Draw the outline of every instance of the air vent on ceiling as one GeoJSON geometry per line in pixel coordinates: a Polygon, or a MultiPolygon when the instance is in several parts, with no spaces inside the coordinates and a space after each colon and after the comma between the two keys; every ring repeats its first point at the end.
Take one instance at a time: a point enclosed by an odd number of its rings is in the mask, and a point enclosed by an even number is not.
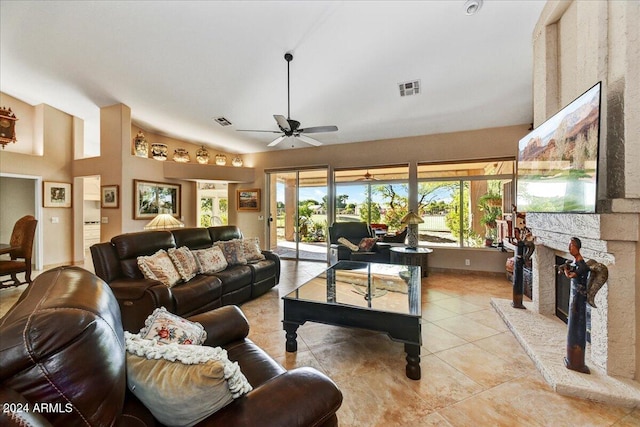
{"type": "Polygon", "coordinates": [[[415,95],[420,93],[420,80],[416,80],[408,82],[400,83],[399,84],[400,97],[415,95]]]}
{"type": "Polygon", "coordinates": [[[233,124],[229,121],[229,120],[224,117],[217,117],[213,119],[222,126],[229,126],[233,124]]]}

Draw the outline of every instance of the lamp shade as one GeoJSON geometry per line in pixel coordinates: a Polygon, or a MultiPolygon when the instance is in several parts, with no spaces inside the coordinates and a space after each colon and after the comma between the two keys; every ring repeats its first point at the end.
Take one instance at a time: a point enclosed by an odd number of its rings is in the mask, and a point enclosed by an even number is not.
{"type": "Polygon", "coordinates": [[[421,217],[412,211],[409,211],[401,220],[402,225],[403,224],[419,224],[424,222],[421,217]]]}
{"type": "Polygon", "coordinates": [[[167,213],[163,213],[158,215],[143,228],[146,230],[169,229],[175,228],[179,228],[184,227],[184,224],[170,214],[167,213]]]}

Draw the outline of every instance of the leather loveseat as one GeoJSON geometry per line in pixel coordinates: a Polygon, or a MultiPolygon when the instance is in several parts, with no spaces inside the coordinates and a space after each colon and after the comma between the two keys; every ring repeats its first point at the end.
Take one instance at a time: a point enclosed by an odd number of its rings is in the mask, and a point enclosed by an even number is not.
{"type": "Polygon", "coordinates": [[[378,242],[368,251],[354,251],[338,241],[341,238],[345,238],[351,243],[357,246],[363,238],[376,238],[375,234],[369,225],[363,222],[335,222],[329,229],[331,264],[340,260],[346,260],[370,262],[385,263],[390,263],[390,245],[385,243],[378,242]]]}
{"type": "MultiPolygon", "coordinates": [[[[124,334],[118,304],[109,286],[94,274],[78,267],[61,267],[41,273],[23,293],[18,301],[0,321],[0,401],[4,407],[0,414],[0,426],[107,426],[140,427],[161,425],[127,387],[127,367],[124,334]]],[[[203,325],[207,333],[206,346],[219,346],[226,350],[230,360],[237,362],[253,389],[198,423],[197,426],[336,426],[338,421],[335,413],[342,403],[342,394],[329,378],[313,368],[298,368],[287,371],[247,338],[249,324],[237,306],[226,306],[188,318],[203,325]]]]}
{"type": "Polygon", "coordinates": [[[163,306],[169,311],[183,317],[205,312],[224,305],[237,305],[262,295],[278,283],[280,275],[280,258],[270,251],[261,251],[266,259],[252,262],[245,265],[230,265],[224,270],[216,273],[198,274],[187,282],[177,284],[170,288],[158,280],[146,279],[138,266],[137,257],[154,255],[160,249],[179,248],[185,246],[192,250],[210,248],[215,242],[242,239],[243,235],[237,226],[218,226],[206,228],[185,228],[168,231],[148,231],[124,234],[113,237],[111,241],[92,245],[91,250],[95,274],[109,284],[120,306],[124,330],[136,332],[144,325],[144,321],[155,309],[163,306]]]}

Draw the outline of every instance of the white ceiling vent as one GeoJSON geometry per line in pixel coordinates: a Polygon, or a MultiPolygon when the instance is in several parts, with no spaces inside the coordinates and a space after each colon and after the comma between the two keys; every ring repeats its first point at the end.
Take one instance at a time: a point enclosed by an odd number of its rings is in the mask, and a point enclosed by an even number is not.
{"type": "Polygon", "coordinates": [[[224,117],[217,117],[213,119],[222,126],[229,126],[233,124],[229,121],[229,120],[224,117]]]}
{"type": "Polygon", "coordinates": [[[400,97],[415,95],[421,93],[421,89],[420,80],[417,80],[408,82],[400,83],[399,84],[400,97]]]}

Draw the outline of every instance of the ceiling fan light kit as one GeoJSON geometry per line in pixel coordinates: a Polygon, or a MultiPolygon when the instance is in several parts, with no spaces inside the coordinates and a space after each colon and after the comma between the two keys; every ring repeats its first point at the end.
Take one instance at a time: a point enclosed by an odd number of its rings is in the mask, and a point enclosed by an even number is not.
{"type": "Polygon", "coordinates": [[[258,132],[281,133],[281,135],[267,145],[272,148],[288,137],[294,137],[315,147],[323,144],[319,141],[303,134],[334,132],[338,130],[337,126],[332,125],[328,126],[319,126],[307,128],[300,128],[300,122],[296,120],[291,119],[290,114],[290,63],[293,59],[292,53],[288,52],[283,56],[287,63],[287,105],[288,103],[287,117],[280,115],[273,115],[280,130],[279,131],[259,130],[238,130],[248,132],[258,132]]]}

